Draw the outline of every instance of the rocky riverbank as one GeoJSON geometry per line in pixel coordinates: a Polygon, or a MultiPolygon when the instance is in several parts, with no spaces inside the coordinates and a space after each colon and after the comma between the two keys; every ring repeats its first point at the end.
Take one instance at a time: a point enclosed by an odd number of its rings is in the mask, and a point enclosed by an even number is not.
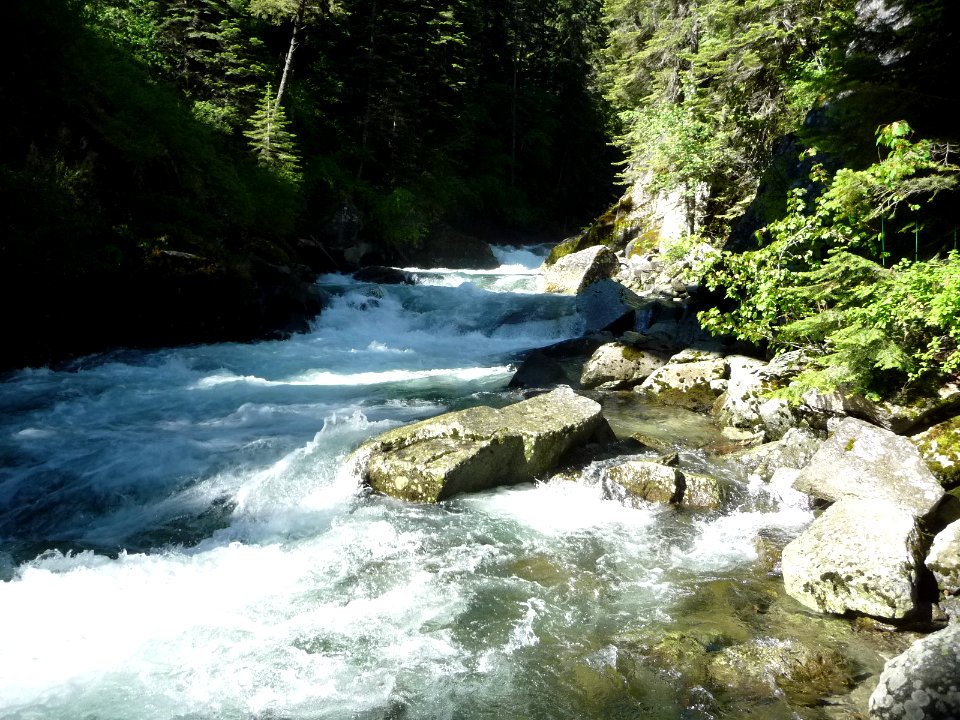
{"type": "Polygon", "coordinates": [[[805,364],[797,352],[763,360],[701,332],[689,302],[697,290],[696,264],[710,249],[699,246],[671,259],[655,254],[618,253],[598,245],[560,258],[542,270],[545,290],[576,294],[587,323],[585,339],[531,353],[519,368],[513,384],[533,399],[499,411],[478,408],[441,417],[383,435],[361,447],[352,461],[363,479],[377,490],[405,499],[437,501],[456,493],[534,478],[552,483],[573,480],[601,483],[610,495],[632,502],[669,504],[685,511],[723,511],[736,491],[720,466],[747,483],[761,484],[772,494],[804,493],[817,517],[793,538],[757,537],[758,563],[785,594],[814,614],[836,618],[852,631],[882,634],[880,656],[895,655],[916,637],[912,646],[880,672],[857,673],[841,643],[820,648],[815,639],[788,633],[759,640],[690,632],[634,640],[643,658],[658,658],[677,667],[693,688],[737,688],[749,695],[785,698],[796,707],[826,703],[839,709],[831,717],[875,717],[956,718],[960,705],[955,679],[960,673],[956,649],[960,584],[960,507],[957,470],[960,465],[960,388],[947,388],[924,404],[908,407],[874,403],[862,397],[807,392],[799,404],[772,396],[771,390],[788,386],[805,364]],[[631,432],[630,415],[653,406],[691,414],[712,428],[697,445],[712,462],[705,467],[684,456],[689,448],[668,433],[631,432]]]}

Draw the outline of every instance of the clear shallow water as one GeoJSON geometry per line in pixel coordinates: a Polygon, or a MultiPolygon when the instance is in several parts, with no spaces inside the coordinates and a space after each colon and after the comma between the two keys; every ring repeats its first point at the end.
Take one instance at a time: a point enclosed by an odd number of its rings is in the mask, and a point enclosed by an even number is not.
{"type": "Polygon", "coordinates": [[[343,459],[361,440],[388,428],[465,405],[516,401],[505,389],[516,352],[576,335],[581,325],[569,298],[536,295],[533,271],[540,257],[527,250],[499,249],[504,268],[497,272],[423,271],[423,286],[377,287],[333,276],[322,279],[336,295],[311,332],[287,341],[206,346],[85,358],[66,370],[26,369],[7,378],[0,393],[0,718],[156,718],[472,718],[713,717],[654,671],[635,669],[626,685],[622,676],[629,638],[672,627],[704,582],[750,576],[758,528],[795,529],[810,516],[769,488],[744,488],[742,505],[723,514],[685,515],[661,508],[622,505],[590,482],[522,486],[456,499],[435,507],[412,506],[369,495],[341,470],[343,459]]]}

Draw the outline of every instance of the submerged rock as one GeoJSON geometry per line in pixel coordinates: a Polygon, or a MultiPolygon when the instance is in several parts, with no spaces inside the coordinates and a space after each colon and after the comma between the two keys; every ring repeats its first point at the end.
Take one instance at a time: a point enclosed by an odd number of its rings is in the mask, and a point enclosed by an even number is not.
{"type": "Polygon", "coordinates": [[[917,450],[909,440],[892,432],[853,418],[844,418],[838,425],[834,433],[820,448],[798,478],[794,487],[817,498],[831,502],[845,498],[882,499],[907,510],[914,519],[924,518],[933,511],[944,495],[942,488],[925,464],[917,450]]]}
{"type": "Polygon", "coordinates": [[[545,291],[554,293],[577,294],[593,283],[610,278],[617,272],[619,265],[616,255],[605,246],[597,245],[578,252],[572,253],[561,258],[551,265],[544,267],[542,271],[545,291]]]}
{"type": "Polygon", "coordinates": [[[889,661],[880,677],[879,684],[869,700],[870,717],[879,720],[954,720],[960,716],[960,624],[953,624],[916,642],[904,653],[889,661]]]}
{"type": "Polygon", "coordinates": [[[918,610],[920,574],[923,570],[924,541],[916,518],[888,500],[849,498],[832,505],[799,536],[783,549],[781,565],[786,592],[806,606],[817,611],[838,614],[853,612],[891,620],[901,620],[918,610]]]}
{"type": "Polygon", "coordinates": [[[795,702],[803,705],[816,704],[823,696],[845,692],[854,684],[850,667],[844,657],[835,650],[822,648],[814,649],[795,640],[781,640],[773,638],[759,638],[755,641],[723,649],[708,665],[708,675],[711,682],[720,687],[734,689],[737,693],[755,697],[777,697],[784,692],[795,702]]]}
{"type": "Polygon", "coordinates": [[[498,486],[529,481],[553,467],[569,450],[594,440],[612,440],[612,433],[602,415],[599,404],[564,388],[500,409],[478,407],[451,413],[389,431],[361,445],[349,459],[349,466],[375,490],[400,499],[421,502],[436,502],[462,492],[474,492],[498,486]]]}

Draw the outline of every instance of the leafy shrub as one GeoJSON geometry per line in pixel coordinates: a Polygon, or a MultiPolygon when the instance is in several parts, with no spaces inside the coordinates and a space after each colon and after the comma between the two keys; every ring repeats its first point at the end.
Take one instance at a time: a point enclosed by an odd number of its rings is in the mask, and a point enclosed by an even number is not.
{"type": "Polygon", "coordinates": [[[958,167],[948,164],[931,141],[911,142],[909,125],[901,121],[879,129],[878,144],[889,151],[883,160],[861,171],[843,168],[830,179],[819,166],[814,172],[827,189],[809,205],[804,188],[791,192],[786,217],[767,226],[760,239],[766,242],[758,250],[737,254],[725,252],[713,259],[704,282],[712,290],[722,289],[735,306],[729,310],[714,308],[699,314],[703,326],[716,334],[727,334],[772,348],[801,347],[818,354],[817,366],[800,376],[796,389],[814,386],[827,389],[842,388],[878,396],[942,380],[960,370],[960,257],[953,251],[945,258],[901,262],[888,270],[865,254],[884,261],[874,224],[879,218],[894,219],[899,211],[918,212],[919,202],[956,187],[958,167]]]}

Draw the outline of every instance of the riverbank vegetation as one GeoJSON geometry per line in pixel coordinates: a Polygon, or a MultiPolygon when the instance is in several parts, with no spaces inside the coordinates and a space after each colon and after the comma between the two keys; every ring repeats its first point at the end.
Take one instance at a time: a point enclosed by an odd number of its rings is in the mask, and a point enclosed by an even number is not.
{"type": "Polygon", "coordinates": [[[9,330],[11,343],[4,366],[33,363],[120,344],[157,344],[260,336],[316,309],[303,284],[312,272],[409,259],[417,247],[457,244],[472,234],[488,240],[557,239],[600,217],[625,240],[649,229],[622,221],[620,208],[640,217],[635,198],[679,197],[691,232],[727,249],[705,282],[728,298],[703,318],[707,326],[771,348],[800,344],[824,360],[813,382],[846,383],[869,392],[921,384],[956,372],[956,330],[948,324],[955,296],[956,162],[958,92],[948,73],[957,65],[956,8],[945,0],[699,0],[529,0],[400,2],[301,0],[39,0],[14,5],[0,88],[4,102],[0,179],[4,301],[19,308],[9,330]]]}

